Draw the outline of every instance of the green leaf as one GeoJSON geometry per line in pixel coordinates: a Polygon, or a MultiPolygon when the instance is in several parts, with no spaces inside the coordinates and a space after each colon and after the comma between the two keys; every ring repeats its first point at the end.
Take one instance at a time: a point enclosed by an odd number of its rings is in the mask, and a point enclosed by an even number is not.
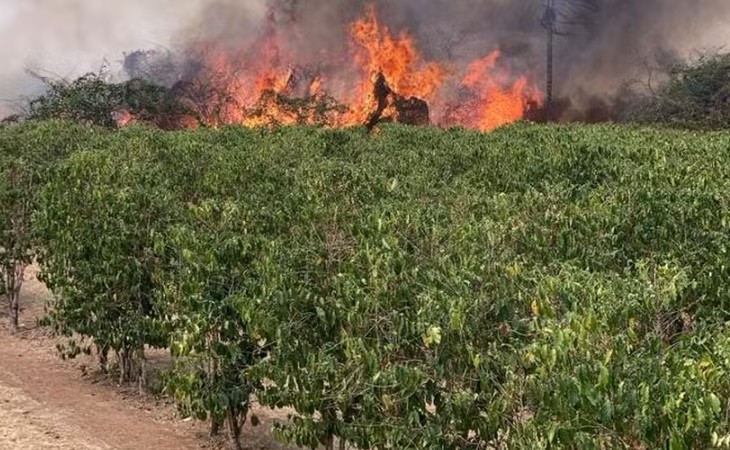
{"type": "Polygon", "coordinates": [[[316,307],[316,313],[319,318],[319,319],[324,321],[326,318],[326,314],[323,308],[319,307],[316,307]]]}
{"type": "Polygon", "coordinates": [[[424,337],[424,342],[427,347],[431,347],[440,345],[442,337],[441,332],[441,328],[436,326],[432,326],[428,328],[424,337]]]}
{"type": "Polygon", "coordinates": [[[713,393],[711,393],[708,397],[709,404],[711,409],[712,413],[716,414],[720,414],[722,410],[722,404],[719,398],[713,393]]]}

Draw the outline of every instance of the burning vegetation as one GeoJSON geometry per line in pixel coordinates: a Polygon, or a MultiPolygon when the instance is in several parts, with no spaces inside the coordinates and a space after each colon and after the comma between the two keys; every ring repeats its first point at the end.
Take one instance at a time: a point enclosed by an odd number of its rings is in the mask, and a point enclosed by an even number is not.
{"type": "MultiPolygon", "coordinates": [[[[161,14],[175,25],[154,40],[170,48],[125,54],[122,72],[110,67],[75,80],[33,80],[22,72],[11,76],[18,81],[4,85],[0,107],[20,113],[20,119],[63,117],[112,127],[142,122],[166,129],[236,125],[255,127],[301,124],[329,127],[372,126],[385,121],[487,130],[524,118],[537,121],[598,122],[652,119],[662,123],[704,122],[710,116],[713,128],[725,123],[723,93],[713,96],[723,77],[719,70],[703,89],[664,89],[664,85],[688,83],[683,64],[694,50],[710,52],[727,42],[730,4],[727,0],[535,0],[519,1],[497,0],[317,0],[192,0],[183,7],[174,2],[161,9],[148,1],[114,2],[114,10],[134,12],[133,31],[121,39],[108,29],[120,20],[107,10],[89,11],[95,20],[71,21],[67,31],[54,28],[58,14],[69,8],[29,7],[16,23],[40,23],[24,32],[40,34],[19,39],[41,55],[45,46],[33,44],[35,38],[59,44],[75,67],[90,67],[98,63],[84,58],[110,57],[126,48],[144,45],[139,39],[161,14]],[[22,86],[40,96],[28,105],[22,86]],[[690,97],[691,109],[678,104],[675,96],[690,97]],[[81,56],[86,41],[99,43],[81,56]],[[712,96],[694,103],[692,97],[712,96]]],[[[75,73],[73,68],[54,68],[50,62],[47,67],[31,67],[35,74],[75,73]]],[[[714,65],[712,58],[699,62],[701,71],[714,65]]],[[[8,39],[24,35],[21,27],[8,33],[8,39]]]]}
{"type": "MultiPolygon", "coordinates": [[[[184,107],[185,114],[155,119],[157,125],[166,128],[235,125],[258,127],[301,124],[331,127],[366,126],[370,128],[384,121],[416,125],[433,125],[445,127],[462,127],[485,131],[522,119],[528,112],[541,107],[543,96],[530,74],[514,73],[496,48],[481,58],[468,62],[432,61],[423,56],[412,36],[405,30],[396,33],[380,21],[376,8],[371,5],[365,9],[363,16],[346,27],[347,43],[343,52],[334,52],[324,49],[314,58],[303,60],[297,56],[297,42],[291,37],[299,24],[293,17],[284,22],[271,6],[265,25],[252,44],[239,45],[214,40],[193,42],[185,51],[179,80],[171,85],[168,96],[171,100],[184,107]]],[[[134,113],[116,112],[120,125],[133,122],[134,113]]]]}

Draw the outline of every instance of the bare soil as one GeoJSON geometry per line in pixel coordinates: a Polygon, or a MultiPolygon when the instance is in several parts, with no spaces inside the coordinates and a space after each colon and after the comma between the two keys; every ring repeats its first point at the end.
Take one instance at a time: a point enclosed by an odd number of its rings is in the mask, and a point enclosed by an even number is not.
{"type": "MultiPolygon", "coordinates": [[[[101,449],[124,450],[155,449],[160,450],[215,449],[228,447],[224,440],[215,441],[210,438],[205,424],[180,417],[171,402],[150,394],[140,395],[135,388],[120,386],[111,378],[97,373],[94,360],[87,356],[65,361],[59,357],[55,347],[60,341],[35,324],[43,314],[44,304],[50,295],[45,286],[35,278],[35,268],[30,268],[21,299],[21,332],[13,336],[9,331],[4,302],[0,311],[0,450],[32,450],[39,449],[74,450],[101,449]]],[[[286,420],[287,412],[255,408],[254,412],[262,421],[259,427],[246,426],[242,441],[247,449],[278,450],[289,448],[276,443],[269,431],[273,422],[286,420]]],[[[164,364],[166,359],[164,352],[151,354],[152,363],[164,364]]]]}

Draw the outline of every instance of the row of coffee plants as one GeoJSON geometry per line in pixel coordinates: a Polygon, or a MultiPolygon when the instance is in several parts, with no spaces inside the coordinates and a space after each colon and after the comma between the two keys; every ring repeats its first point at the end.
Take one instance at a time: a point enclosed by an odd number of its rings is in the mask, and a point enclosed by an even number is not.
{"type": "MultiPolygon", "coordinates": [[[[58,124],[26,125],[1,131],[4,141],[65,156],[35,189],[29,252],[38,257],[45,280],[54,293],[48,321],[57,331],[117,354],[122,380],[145,382],[144,348],[169,348],[175,363],[165,378],[165,389],[185,414],[210,421],[214,430],[226,425],[237,444],[252,401],[294,411],[291,421],[275,426],[278,438],[303,447],[349,445],[364,449],[703,449],[730,445],[730,298],[728,291],[730,233],[730,135],[609,127],[541,127],[518,125],[489,134],[387,126],[378,133],[296,128],[269,131],[239,129],[170,133],[141,129],[107,132],[58,124]]],[[[77,340],[67,351],[84,349],[77,340]]]]}
{"type": "Polygon", "coordinates": [[[76,131],[71,127],[61,127],[49,125],[22,127],[9,126],[0,128],[0,295],[7,300],[8,313],[11,329],[17,332],[19,324],[19,300],[27,266],[33,261],[35,249],[33,231],[33,215],[39,208],[41,185],[45,183],[55,163],[86,143],[77,141],[76,131]]]}

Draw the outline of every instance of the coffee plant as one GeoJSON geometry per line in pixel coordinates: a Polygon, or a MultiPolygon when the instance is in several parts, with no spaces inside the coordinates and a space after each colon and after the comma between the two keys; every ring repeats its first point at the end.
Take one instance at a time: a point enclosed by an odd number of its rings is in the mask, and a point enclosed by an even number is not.
{"type": "Polygon", "coordinates": [[[394,449],[704,449],[730,446],[730,365],[728,263],[730,220],[730,134],[673,131],[611,126],[514,126],[489,134],[389,126],[370,136],[363,130],[328,130],[300,127],[265,130],[228,129],[165,133],[135,127],[112,133],[60,124],[24,124],[0,136],[13,144],[64,149],[47,178],[32,185],[40,192],[29,222],[44,278],[54,292],[48,322],[71,339],[71,355],[91,345],[117,353],[123,380],[145,379],[144,348],[169,348],[174,362],[164,377],[164,392],[174,398],[183,414],[210,421],[213,434],[227,428],[236,448],[241,448],[242,426],[259,422],[250,412],[252,403],[291,410],[291,420],[274,425],[276,437],[302,447],[394,449]]]}
{"type": "Polygon", "coordinates": [[[83,129],[70,125],[43,124],[33,127],[23,127],[15,125],[3,126],[0,130],[0,217],[0,294],[6,299],[11,329],[17,332],[19,325],[20,293],[25,277],[25,269],[33,260],[38,248],[33,232],[33,214],[39,207],[41,187],[49,175],[54,163],[62,159],[77,145],[84,145],[76,139],[83,129]]]}

